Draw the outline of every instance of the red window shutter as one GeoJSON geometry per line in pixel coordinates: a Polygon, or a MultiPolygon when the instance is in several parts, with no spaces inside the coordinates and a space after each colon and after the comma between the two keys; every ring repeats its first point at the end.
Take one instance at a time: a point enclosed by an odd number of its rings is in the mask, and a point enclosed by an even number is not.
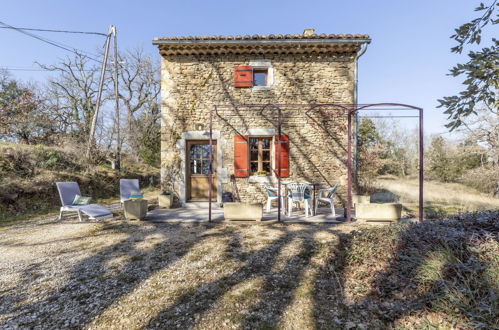
{"type": "Polygon", "coordinates": [[[248,136],[236,135],[234,138],[234,173],[235,177],[240,178],[249,177],[249,162],[248,155],[249,157],[248,142],[248,136]]]}
{"type": "Polygon", "coordinates": [[[234,87],[252,87],[253,85],[253,70],[251,66],[234,66],[234,87]]]}
{"type": "Polygon", "coordinates": [[[277,177],[278,176],[279,170],[279,163],[281,168],[281,178],[290,177],[289,162],[289,138],[287,135],[281,134],[281,138],[279,141],[279,135],[274,136],[275,148],[275,166],[274,171],[277,177]],[[279,147],[278,149],[279,143],[281,147],[280,150],[280,160],[279,157],[279,147]]]}

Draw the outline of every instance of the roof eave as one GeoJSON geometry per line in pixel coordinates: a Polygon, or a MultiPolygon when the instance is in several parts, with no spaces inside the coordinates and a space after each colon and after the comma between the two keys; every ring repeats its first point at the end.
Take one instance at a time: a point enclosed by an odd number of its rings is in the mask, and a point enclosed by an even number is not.
{"type": "Polygon", "coordinates": [[[188,40],[154,39],[152,44],[157,46],[166,45],[223,45],[232,44],[230,45],[239,44],[243,45],[256,44],[304,44],[369,44],[372,40],[369,38],[363,38],[361,39],[354,38],[350,39],[291,39],[267,40],[263,39],[253,40],[188,40]]]}

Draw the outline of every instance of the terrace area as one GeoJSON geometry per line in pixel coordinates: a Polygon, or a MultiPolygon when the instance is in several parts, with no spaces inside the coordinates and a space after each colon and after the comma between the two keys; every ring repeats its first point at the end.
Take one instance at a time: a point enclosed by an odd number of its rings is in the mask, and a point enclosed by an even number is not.
{"type": "MultiPolygon", "coordinates": [[[[144,220],[154,222],[183,222],[187,223],[192,222],[208,222],[208,202],[194,202],[187,203],[185,208],[169,209],[157,209],[149,211],[144,220]]],[[[284,215],[281,216],[281,221],[285,223],[339,223],[344,222],[343,209],[337,207],[335,216],[332,215],[329,208],[319,208],[316,215],[309,217],[305,217],[303,210],[298,210],[290,216],[284,215]]],[[[272,207],[271,212],[263,212],[262,223],[272,223],[277,222],[277,209],[272,207]]],[[[221,207],[214,205],[212,209],[212,222],[218,222],[224,221],[224,211],[221,207]]],[[[239,221],[232,221],[236,223],[239,221]]]]}

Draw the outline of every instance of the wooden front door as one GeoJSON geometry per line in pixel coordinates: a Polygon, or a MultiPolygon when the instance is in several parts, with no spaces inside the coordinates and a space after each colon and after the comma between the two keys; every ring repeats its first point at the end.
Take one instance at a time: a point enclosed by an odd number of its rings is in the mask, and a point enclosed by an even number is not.
{"type": "MultiPolygon", "coordinates": [[[[208,201],[209,197],[209,193],[208,189],[209,185],[209,141],[202,140],[204,141],[188,141],[187,146],[187,200],[194,201],[208,201]]],[[[216,201],[216,141],[213,141],[213,171],[212,194],[212,201],[216,201]]]]}

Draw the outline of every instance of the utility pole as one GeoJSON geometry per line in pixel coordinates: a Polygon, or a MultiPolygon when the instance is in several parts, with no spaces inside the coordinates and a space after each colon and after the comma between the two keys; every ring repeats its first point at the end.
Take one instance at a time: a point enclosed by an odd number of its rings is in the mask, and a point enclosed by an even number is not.
{"type": "Polygon", "coordinates": [[[108,55],[109,51],[111,34],[114,27],[111,25],[108,32],[106,40],[104,58],[102,65],[97,98],[96,105],[89,136],[86,154],[86,159],[89,160],[94,142],[94,138],[96,125],[101,101],[103,85],[104,81],[108,55]]]}
{"type": "Polygon", "coordinates": [[[113,37],[114,67],[113,65],[114,84],[115,104],[116,126],[117,137],[116,141],[115,164],[115,169],[119,171],[121,167],[121,149],[120,126],[120,117],[118,87],[118,59],[117,36],[117,32],[115,26],[111,26],[113,37]]]}

